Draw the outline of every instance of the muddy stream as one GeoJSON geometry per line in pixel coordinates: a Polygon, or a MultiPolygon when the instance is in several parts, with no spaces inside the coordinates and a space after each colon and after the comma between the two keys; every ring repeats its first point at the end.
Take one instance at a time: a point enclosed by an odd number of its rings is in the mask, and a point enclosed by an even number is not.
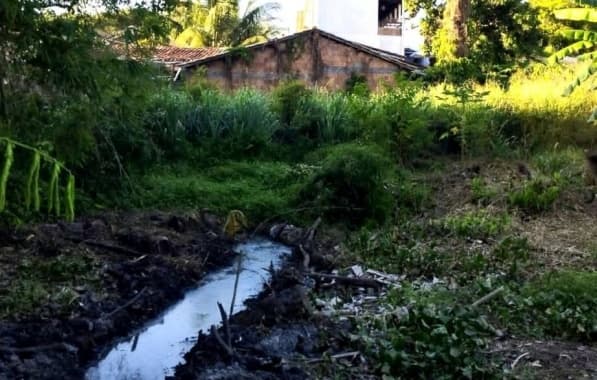
{"type": "MultiPolygon", "coordinates": [[[[216,302],[222,303],[227,311],[232,299],[237,265],[233,265],[207,275],[196,288],[189,290],[181,301],[165,311],[162,315],[146,324],[140,331],[135,332],[127,339],[117,344],[95,365],[87,370],[86,380],[157,380],[173,374],[175,366],[183,361],[184,354],[191,349],[200,330],[207,332],[211,326],[219,324],[221,320],[216,302]]],[[[269,269],[271,264],[276,268],[280,265],[284,256],[290,253],[289,247],[263,239],[255,239],[235,246],[235,251],[242,254],[242,269],[239,279],[234,308],[235,313],[243,309],[245,300],[259,293],[269,276],[269,269]]]]}

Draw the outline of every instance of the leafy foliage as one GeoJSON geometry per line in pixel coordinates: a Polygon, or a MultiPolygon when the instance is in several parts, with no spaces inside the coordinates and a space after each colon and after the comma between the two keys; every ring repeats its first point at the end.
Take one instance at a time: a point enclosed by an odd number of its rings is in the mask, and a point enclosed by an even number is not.
{"type": "Polygon", "coordinates": [[[346,144],[333,147],[323,161],[321,167],[301,190],[300,197],[307,204],[320,207],[326,214],[356,224],[362,223],[365,219],[385,220],[392,211],[392,202],[391,195],[384,187],[389,171],[387,158],[373,146],[353,144],[346,144]]]}
{"type": "Polygon", "coordinates": [[[74,176],[71,171],[65,168],[64,164],[48,155],[40,150],[13,140],[2,137],[0,141],[6,145],[4,157],[4,163],[2,172],[0,178],[0,212],[4,211],[6,204],[6,192],[8,180],[14,160],[14,149],[16,146],[32,153],[32,161],[28,171],[28,175],[24,192],[24,198],[25,207],[29,210],[32,204],[34,211],[40,211],[39,176],[42,156],[45,163],[49,164],[51,168],[51,175],[48,190],[48,213],[54,212],[56,216],[62,216],[60,196],[60,176],[61,172],[66,172],[67,176],[67,183],[65,187],[65,211],[64,216],[69,221],[74,220],[75,204],[75,184],[74,176]]]}
{"type": "Polygon", "coordinates": [[[263,41],[274,33],[265,23],[272,20],[271,12],[278,9],[278,5],[274,3],[267,3],[257,6],[251,1],[243,15],[239,14],[239,5],[237,0],[211,0],[206,2],[194,1],[178,7],[173,17],[178,23],[178,30],[173,31],[172,36],[176,45],[185,47],[222,46],[234,47],[263,41]]]}
{"type": "Polygon", "coordinates": [[[381,364],[381,371],[383,375],[412,379],[457,379],[490,378],[497,371],[481,353],[489,343],[493,330],[484,317],[471,307],[460,305],[446,298],[442,299],[426,298],[423,291],[413,291],[409,289],[402,291],[398,290],[390,296],[391,303],[401,311],[394,317],[385,321],[383,332],[375,343],[374,351],[381,364]]]}

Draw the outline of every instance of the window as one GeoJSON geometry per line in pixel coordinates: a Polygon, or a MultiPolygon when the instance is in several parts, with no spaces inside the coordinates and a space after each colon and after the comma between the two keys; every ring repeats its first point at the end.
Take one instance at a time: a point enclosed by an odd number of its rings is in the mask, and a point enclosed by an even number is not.
{"type": "Polygon", "coordinates": [[[401,35],[402,27],[402,0],[378,0],[378,34],[383,35],[401,35]]]}

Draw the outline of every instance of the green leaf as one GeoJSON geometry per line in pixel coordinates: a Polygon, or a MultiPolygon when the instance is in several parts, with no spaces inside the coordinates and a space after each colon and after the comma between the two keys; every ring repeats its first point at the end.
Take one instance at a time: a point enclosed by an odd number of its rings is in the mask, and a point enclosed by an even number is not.
{"type": "Polygon", "coordinates": [[[561,60],[568,56],[574,56],[584,51],[594,48],[596,45],[595,43],[588,41],[578,41],[560,50],[553,54],[548,58],[548,62],[552,64],[556,63],[561,60]]]}
{"type": "Polygon", "coordinates": [[[13,163],[14,159],[13,151],[14,145],[12,142],[7,142],[5,153],[5,157],[3,169],[0,178],[0,212],[4,211],[6,204],[6,188],[7,182],[11,167],[13,163]]]}
{"type": "Polygon", "coordinates": [[[570,40],[579,41],[584,41],[597,42],[597,32],[593,31],[586,30],[572,29],[568,29],[559,31],[562,36],[570,40]]]}
{"type": "Polygon", "coordinates": [[[554,13],[555,17],[560,20],[575,21],[582,21],[594,23],[597,23],[597,9],[589,8],[564,8],[566,9],[555,10],[554,13]]]}

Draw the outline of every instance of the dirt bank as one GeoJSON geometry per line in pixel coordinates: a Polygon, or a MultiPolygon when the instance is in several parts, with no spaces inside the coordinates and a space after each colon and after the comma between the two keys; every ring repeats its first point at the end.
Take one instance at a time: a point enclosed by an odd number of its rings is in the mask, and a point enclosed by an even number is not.
{"type": "Polygon", "coordinates": [[[16,231],[0,231],[0,379],[81,379],[87,365],[119,338],[126,335],[159,313],[182,296],[185,289],[195,284],[206,272],[231,262],[234,256],[231,242],[218,237],[216,219],[208,215],[188,215],[184,217],[160,213],[108,214],[67,224],[46,224],[23,228],[16,231]]]}

